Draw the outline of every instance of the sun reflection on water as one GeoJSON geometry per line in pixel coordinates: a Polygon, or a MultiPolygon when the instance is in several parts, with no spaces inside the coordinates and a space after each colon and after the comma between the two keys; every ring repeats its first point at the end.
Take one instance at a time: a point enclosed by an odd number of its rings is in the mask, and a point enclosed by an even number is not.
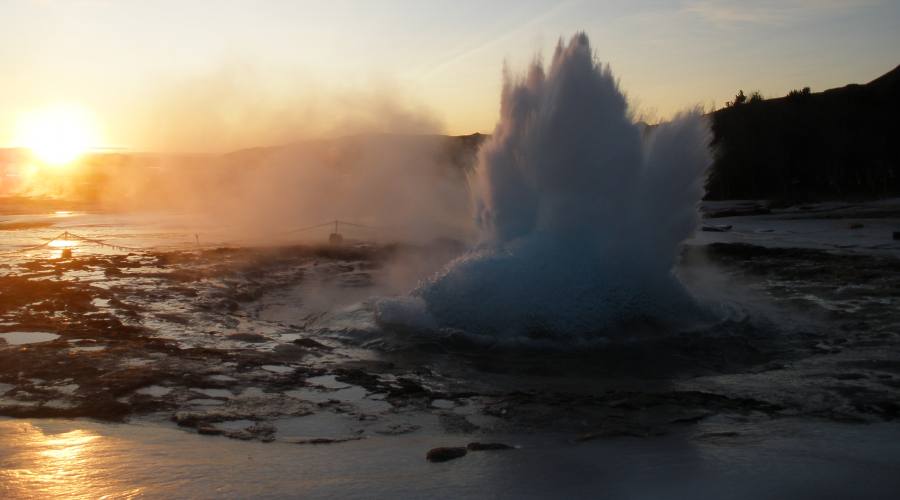
{"type": "Polygon", "coordinates": [[[48,246],[55,248],[61,248],[74,247],[78,245],[78,241],[73,240],[57,239],[49,243],[48,246]]]}
{"type": "Polygon", "coordinates": [[[113,496],[117,498],[134,498],[142,493],[141,488],[122,491],[110,477],[110,469],[116,467],[112,459],[110,438],[100,436],[89,431],[78,429],[56,434],[48,433],[30,423],[6,423],[0,427],[0,437],[5,444],[5,450],[0,451],[0,496],[7,498],[100,498],[113,496]]]}
{"type": "Polygon", "coordinates": [[[52,249],[50,259],[56,259],[67,258],[71,256],[72,250],[79,245],[79,241],[75,240],[57,239],[50,242],[47,246],[52,249]]]}

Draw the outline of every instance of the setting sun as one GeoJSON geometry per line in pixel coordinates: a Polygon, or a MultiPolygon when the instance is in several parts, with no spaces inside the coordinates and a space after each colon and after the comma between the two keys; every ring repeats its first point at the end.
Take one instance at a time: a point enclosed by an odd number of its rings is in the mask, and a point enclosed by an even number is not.
{"type": "Polygon", "coordinates": [[[18,129],[18,144],[31,150],[38,160],[48,165],[57,166],[65,165],[75,160],[96,144],[96,128],[88,113],[81,108],[70,106],[54,106],[35,111],[24,116],[20,121],[18,129]]]}

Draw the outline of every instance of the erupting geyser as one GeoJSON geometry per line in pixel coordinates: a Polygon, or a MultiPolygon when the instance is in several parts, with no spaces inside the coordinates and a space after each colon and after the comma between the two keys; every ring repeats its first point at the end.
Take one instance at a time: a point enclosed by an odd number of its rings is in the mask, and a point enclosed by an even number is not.
{"type": "Polygon", "coordinates": [[[673,273],[680,244],[694,232],[699,220],[697,205],[703,194],[705,172],[710,163],[708,126],[699,111],[685,113],[646,132],[631,120],[625,99],[608,67],[596,63],[586,34],[577,34],[566,46],[560,41],[548,70],[539,62],[533,63],[524,78],[505,77],[499,122],[489,142],[481,150],[478,168],[472,180],[476,218],[482,235],[479,245],[414,291],[411,299],[379,303],[379,318],[384,322],[426,323],[479,334],[581,336],[631,330],[629,324],[680,322],[696,318],[700,308],[673,273]]]}

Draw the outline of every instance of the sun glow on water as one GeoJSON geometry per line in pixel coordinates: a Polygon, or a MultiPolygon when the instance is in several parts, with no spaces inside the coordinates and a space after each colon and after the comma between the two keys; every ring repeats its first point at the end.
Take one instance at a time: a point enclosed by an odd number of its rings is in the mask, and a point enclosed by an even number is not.
{"type": "Polygon", "coordinates": [[[78,242],[74,240],[57,239],[50,242],[48,246],[55,248],[69,248],[77,246],[78,242]]]}
{"type": "Polygon", "coordinates": [[[75,429],[62,432],[53,432],[27,422],[0,422],[0,439],[5,447],[15,451],[0,457],[0,494],[6,493],[5,498],[133,498],[141,496],[142,488],[121,487],[112,472],[117,466],[110,452],[122,444],[120,440],[104,437],[85,429],[75,429]]]}

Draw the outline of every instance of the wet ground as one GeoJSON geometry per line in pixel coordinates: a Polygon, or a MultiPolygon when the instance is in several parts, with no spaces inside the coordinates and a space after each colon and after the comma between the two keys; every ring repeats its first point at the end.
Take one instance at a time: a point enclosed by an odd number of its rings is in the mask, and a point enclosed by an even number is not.
{"type": "MultiPolygon", "coordinates": [[[[794,428],[826,440],[816,429],[840,429],[841,433],[893,432],[900,413],[900,259],[887,229],[896,223],[892,211],[839,208],[803,211],[801,223],[789,212],[709,218],[706,223],[733,226],[729,231],[702,233],[685,248],[678,274],[719,319],[681,331],[658,331],[644,324],[633,335],[577,345],[551,345],[539,338],[514,345],[476,341],[455,332],[401,332],[379,327],[374,316],[374,298],[400,291],[395,279],[397,264],[453,254],[447,246],[352,245],[339,248],[316,246],[180,248],[129,252],[80,250],[63,260],[50,248],[6,258],[0,266],[0,415],[30,419],[81,417],[140,426],[159,425],[189,433],[294,446],[360,450],[364,441],[416,455],[421,462],[431,447],[495,442],[554,450],[564,442],[577,462],[580,447],[616,446],[625,438],[653,450],[672,439],[731,453],[785,437],[780,428],[794,428]],[[541,435],[553,446],[523,436],[541,435]]],[[[900,464],[900,452],[878,451],[879,467],[900,464]]],[[[480,456],[523,452],[517,449],[469,452],[463,462],[480,456]]],[[[58,232],[57,225],[7,230],[58,232]]],[[[100,234],[102,228],[90,226],[78,230],[100,234]]]]}
{"type": "Polygon", "coordinates": [[[515,450],[470,452],[463,458],[443,463],[428,463],[420,450],[438,443],[457,444],[465,439],[421,433],[375,437],[337,445],[317,446],[237,441],[216,437],[192,435],[156,423],[106,424],[82,420],[0,420],[0,496],[7,498],[312,498],[633,498],[797,499],[895,498],[900,482],[896,473],[896,458],[900,450],[900,431],[892,424],[855,425],[822,423],[812,426],[784,419],[748,426],[741,437],[713,435],[698,440],[682,433],[653,438],[621,437],[574,443],[563,435],[547,433],[500,437],[518,446],[515,450]]]}

